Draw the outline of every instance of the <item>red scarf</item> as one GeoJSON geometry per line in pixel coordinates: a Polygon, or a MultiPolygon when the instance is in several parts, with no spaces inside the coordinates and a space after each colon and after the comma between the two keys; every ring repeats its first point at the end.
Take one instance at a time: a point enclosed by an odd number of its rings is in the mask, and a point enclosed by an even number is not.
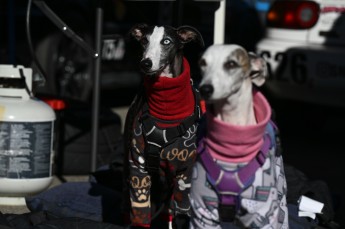
{"type": "Polygon", "coordinates": [[[144,85],[146,89],[146,95],[149,108],[149,113],[153,116],[159,119],[170,121],[179,121],[172,126],[178,125],[180,121],[191,115],[194,111],[194,96],[191,85],[190,78],[190,67],[187,59],[183,58],[183,72],[178,76],[174,78],[162,77],[158,77],[153,80],[148,77],[144,77],[144,85]]]}

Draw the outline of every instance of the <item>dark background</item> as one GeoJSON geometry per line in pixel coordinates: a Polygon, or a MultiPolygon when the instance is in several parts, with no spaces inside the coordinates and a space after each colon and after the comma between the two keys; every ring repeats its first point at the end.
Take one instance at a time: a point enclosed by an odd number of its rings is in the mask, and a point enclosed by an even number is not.
{"type": "MultiPolygon", "coordinates": [[[[327,106],[322,106],[294,101],[280,100],[271,96],[263,89],[270,102],[275,114],[276,120],[281,132],[284,161],[302,171],[310,180],[324,180],[329,187],[334,207],[336,221],[344,225],[345,208],[344,204],[345,194],[343,179],[344,172],[343,145],[345,123],[344,118],[345,112],[344,108],[327,106]]],[[[220,5],[216,2],[195,2],[190,0],[170,2],[158,2],[108,0],[104,2],[104,35],[115,35],[124,38],[126,42],[125,55],[121,60],[102,60],[101,89],[101,101],[102,107],[109,107],[128,106],[132,100],[140,83],[140,77],[137,66],[138,56],[138,46],[129,39],[126,32],[136,23],[145,22],[149,24],[167,24],[175,26],[186,24],[196,27],[203,35],[207,47],[213,43],[213,12],[220,5]]],[[[92,91],[92,59],[69,39],[38,9],[33,4],[31,15],[31,35],[37,57],[46,73],[47,84],[42,88],[36,81],[35,86],[36,95],[49,95],[64,98],[90,107],[92,91]],[[70,65],[73,71],[67,71],[63,66],[70,65]],[[60,61],[58,57],[64,57],[64,61],[60,61]]],[[[19,64],[36,69],[29,51],[25,31],[25,25],[27,1],[23,0],[1,0],[0,5],[0,64],[19,64]]],[[[227,11],[225,43],[237,43],[254,52],[255,45],[263,37],[265,30],[265,26],[257,11],[252,6],[241,0],[229,0],[227,4],[227,11]]],[[[47,4],[78,34],[93,47],[94,39],[95,11],[96,1],[88,0],[46,0],[47,4]]],[[[192,44],[186,47],[185,53],[191,64],[194,79],[197,85],[200,78],[197,60],[204,49],[192,44]]]]}

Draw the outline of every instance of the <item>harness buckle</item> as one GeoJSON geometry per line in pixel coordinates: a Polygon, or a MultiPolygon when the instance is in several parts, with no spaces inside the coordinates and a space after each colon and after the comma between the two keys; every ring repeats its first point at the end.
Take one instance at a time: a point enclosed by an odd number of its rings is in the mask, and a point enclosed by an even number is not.
{"type": "Polygon", "coordinates": [[[159,147],[156,147],[148,144],[146,147],[148,147],[147,148],[145,156],[145,166],[148,172],[151,173],[158,173],[160,165],[160,156],[159,147]]]}
{"type": "Polygon", "coordinates": [[[235,205],[223,204],[219,203],[218,209],[220,220],[220,221],[227,222],[233,222],[235,219],[236,211],[236,207],[235,205]]]}

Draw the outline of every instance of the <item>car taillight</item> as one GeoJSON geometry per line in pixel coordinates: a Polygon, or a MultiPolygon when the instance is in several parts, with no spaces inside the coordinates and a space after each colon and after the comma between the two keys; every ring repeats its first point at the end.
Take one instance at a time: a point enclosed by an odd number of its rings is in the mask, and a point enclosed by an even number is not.
{"type": "Polygon", "coordinates": [[[267,14],[267,26],[270,27],[282,28],[293,29],[307,29],[313,27],[316,23],[318,19],[320,10],[319,4],[315,2],[311,1],[280,1],[278,0],[273,3],[270,9],[267,14]]]}

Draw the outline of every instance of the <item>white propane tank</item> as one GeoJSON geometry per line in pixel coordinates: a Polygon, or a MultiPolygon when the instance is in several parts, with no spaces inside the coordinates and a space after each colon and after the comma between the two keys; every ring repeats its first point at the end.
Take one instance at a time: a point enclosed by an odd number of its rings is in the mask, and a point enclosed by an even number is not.
{"type": "Polygon", "coordinates": [[[44,102],[31,96],[32,82],[32,69],[21,66],[4,65],[0,65],[0,205],[25,205],[25,197],[31,195],[36,194],[48,188],[53,179],[52,172],[54,122],[56,118],[54,110],[44,102]]]}

